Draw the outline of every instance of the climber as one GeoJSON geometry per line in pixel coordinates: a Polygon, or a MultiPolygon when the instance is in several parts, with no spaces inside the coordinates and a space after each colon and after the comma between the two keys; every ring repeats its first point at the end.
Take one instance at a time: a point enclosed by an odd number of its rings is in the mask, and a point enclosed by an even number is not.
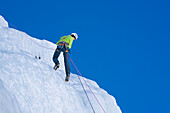
{"type": "Polygon", "coordinates": [[[63,52],[64,60],[65,68],[66,72],[66,76],[65,81],[68,82],[70,77],[70,70],[69,59],[68,61],[69,54],[67,53],[71,53],[70,51],[73,41],[73,40],[77,40],[78,36],[76,33],[72,33],[71,35],[64,36],[60,38],[60,40],[56,43],[57,47],[54,53],[53,57],[53,61],[55,64],[54,68],[52,69],[57,70],[57,67],[58,69],[60,64],[58,58],[61,52],[63,52]]]}

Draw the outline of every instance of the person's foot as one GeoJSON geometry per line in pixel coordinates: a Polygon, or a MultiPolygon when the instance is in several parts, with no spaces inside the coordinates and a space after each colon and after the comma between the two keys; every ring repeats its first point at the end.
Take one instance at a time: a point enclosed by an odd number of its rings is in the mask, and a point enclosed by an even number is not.
{"type": "Polygon", "coordinates": [[[70,77],[70,75],[66,75],[65,81],[68,82],[70,77]]]}
{"type": "Polygon", "coordinates": [[[59,69],[59,64],[57,65],[55,65],[53,69],[56,70],[57,70],[58,67],[59,69]]]}

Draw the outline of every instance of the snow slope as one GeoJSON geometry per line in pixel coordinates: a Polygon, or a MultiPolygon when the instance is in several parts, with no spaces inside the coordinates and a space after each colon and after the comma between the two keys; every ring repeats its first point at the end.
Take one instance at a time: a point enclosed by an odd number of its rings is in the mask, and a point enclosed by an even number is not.
{"type": "MultiPolygon", "coordinates": [[[[53,65],[52,58],[56,45],[52,43],[45,40],[40,40],[33,38],[29,36],[25,33],[8,27],[8,24],[1,15],[0,18],[0,72],[0,113],[93,113],[89,103],[76,74],[71,74],[70,82],[66,83],[64,80],[65,78],[62,53],[60,56],[61,68],[57,72],[52,69],[53,65]],[[41,59],[36,59],[34,56],[41,57],[41,59]]],[[[120,109],[117,105],[114,97],[110,95],[96,84],[96,82],[84,78],[89,85],[96,96],[107,113],[121,113],[120,109]]],[[[83,81],[84,86],[91,101],[93,106],[96,113],[104,113],[92,94],[83,81]]]]}

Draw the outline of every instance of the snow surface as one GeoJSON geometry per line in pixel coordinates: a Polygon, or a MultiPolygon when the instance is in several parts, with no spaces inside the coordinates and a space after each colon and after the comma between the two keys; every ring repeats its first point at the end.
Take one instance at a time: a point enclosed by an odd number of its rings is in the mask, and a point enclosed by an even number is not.
{"type": "Polygon", "coordinates": [[[0,79],[0,113],[21,113],[20,109],[18,105],[17,99],[5,88],[2,81],[0,79]]]}
{"type": "MultiPolygon", "coordinates": [[[[89,103],[81,85],[76,75],[72,74],[69,82],[67,83],[64,81],[65,77],[64,63],[63,59],[63,55],[61,54],[59,59],[61,63],[61,68],[57,71],[52,70],[53,66],[52,58],[56,45],[48,41],[44,40],[39,40],[31,37],[25,33],[8,27],[8,24],[1,15],[0,18],[0,65],[0,113],[93,113],[89,103]],[[36,59],[34,56],[41,57],[41,59],[36,59]]],[[[106,112],[107,113],[122,113],[116,102],[115,98],[99,87],[96,82],[88,79],[84,78],[96,96],[106,112]]],[[[84,86],[91,101],[93,106],[96,113],[104,113],[92,94],[83,81],[84,86]]]]}
{"type": "Polygon", "coordinates": [[[0,27],[8,27],[8,23],[0,14],[0,27]]]}

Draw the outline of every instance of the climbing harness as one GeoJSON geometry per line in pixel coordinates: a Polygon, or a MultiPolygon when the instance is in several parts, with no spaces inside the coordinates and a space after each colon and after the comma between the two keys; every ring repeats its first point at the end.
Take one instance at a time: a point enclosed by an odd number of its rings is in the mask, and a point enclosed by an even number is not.
{"type": "Polygon", "coordinates": [[[57,44],[57,48],[56,51],[61,51],[59,50],[63,51],[68,52],[69,46],[70,45],[66,42],[62,41],[57,44]]]}

